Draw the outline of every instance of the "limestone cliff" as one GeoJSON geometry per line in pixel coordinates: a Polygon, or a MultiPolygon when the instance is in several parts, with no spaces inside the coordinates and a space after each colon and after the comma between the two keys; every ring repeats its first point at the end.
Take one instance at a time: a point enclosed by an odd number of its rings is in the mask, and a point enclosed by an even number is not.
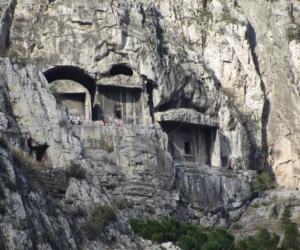
{"type": "MultiPolygon", "coordinates": [[[[208,226],[228,226],[245,212],[251,197],[250,184],[255,175],[254,170],[269,172],[281,188],[299,188],[298,116],[299,111],[299,30],[297,20],[300,8],[300,1],[230,0],[125,1],[111,0],[94,1],[42,0],[8,1],[0,4],[0,56],[8,59],[0,59],[1,87],[0,135],[24,153],[37,152],[38,159],[45,155],[53,168],[64,170],[75,160],[86,172],[86,179],[69,178],[62,196],[73,203],[69,206],[42,193],[29,190],[26,185],[26,175],[13,159],[9,149],[1,146],[1,157],[5,163],[5,175],[16,186],[16,190],[9,190],[2,184],[8,213],[3,215],[2,238],[11,245],[20,234],[21,244],[40,249],[57,247],[50,240],[60,236],[64,244],[61,249],[75,249],[84,244],[76,239],[76,229],[72,225],[81,226],[90,217],[95,204],[109,203],[115,206],[122,204],[117,221],[95,242],[85,242],[92,250],[107,247],[107,239],[113,236],[134,248],[144,248],[146,243],[134,237],[122,217],[158,218],[172,214],[187,222],[208,226]],[[71,127],[66,121],[72,109],[84,118],[81,125],[71,127]],[[84,218],[69,219],[67,214],[79,208],[85,212],[84,218]],[[117,116],[122,125],[115,128],[112,116],[117,116]],[[80,83],[85,89],[74,87],[69,81],[80,83]],[[231,171],[223,168],[232,163],[235,169],[231,171]],[[9,218],[17,214],[16,223],[9,218]],[[39,204],[39,209],[33,209],[34,204],[39,204]]],[[[15,250],[20,245],[12,245],[15,250]]]]}
{"type": "Polygon", "coordinates": [[[16,5],[13,22],[10,31],[5,56],[17,57],[35,64],[43,71],[57,65],[74,66],[82,69],[99,84],[116,83],[126,84],[126,80],[123,76],[119,79],[106,76],[114,64],[122,64],[131,67],[136,78],[129,80],[143,87],[144,79],[149,80],[156,86],[153,90],[153,103],[155,111],[186,107],[217,118],[225,141],[221,147],[229,147],[223,150],[224,158],[229,156],[243,168],[262,169],[274,172],[278,183],[283,186],[294,187],[298,186],[297,175],[298,156],[297,152],[298,138],[297,134],[298,94],[298,42],[290,35],[298,32],[296,26],[299,13],[299,1],[266,1],[258,0],[250,3],[246,1],[157,1],[140,2],[136,1],[93,1],[86,3],[75,1],[40,1],[21,2],[16,5]]]}

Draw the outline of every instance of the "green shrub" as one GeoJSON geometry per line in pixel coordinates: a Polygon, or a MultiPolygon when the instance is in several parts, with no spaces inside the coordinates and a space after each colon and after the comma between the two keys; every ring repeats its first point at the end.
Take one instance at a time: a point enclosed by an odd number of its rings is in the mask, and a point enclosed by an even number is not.
{"type": "Polygon", "coordinates": [[[116,219],[115,209],[107,204],[104,205],[98,205],[95,209],[92,215],[92,219],[85,224],[85,231],[88,238],[92,240],[93,239],[103,231],[105,227],[106,226],[110,223],[115,221],[116,219]]]}
{"type": "Polygon", "coordinates": [[[262,249],[267,250],[272,250],[276,249],[279,242],[280,238],[277,234],[273,233],[272,235],[266,228],[264,228],[260,230],[258,237],[258,241],[262,249]]]}
{"type": "Polygon", "coordinates": [[[235,224],[232,226],[232,230],[239,230],[243,228],[240,224],[235,224]]]}
{"type": "Polygon", "coordinates": [[[178,240],[177,243],[178,246],[184,250],[195,249],[196,249],[197,245],[197,240],[195,238],[188,235],[181,235],[178,240]]]}
{"type": "Polygon", "coordinates": [[[284,250],[299,250],[300,248],[300,244],[298,228],[296,224],[291,223],[287,225],[286,224],[284,231],[284,239],[283,237],[281,248],[284,250]]]}
{"type": "Polygon", "coordinates": [[[259,192],[267,190],[271,188],[271,181],[269,175],[266,173],[262,173],[255,179],[252,185],[252,191],[255,193],[259,193],[259,192]]]}
{"type": "Polygon", "coordinates": [[[185,250],[201,250],[205,249],[209,250],[218,249],[231,250],[235,249],[234,240],[234,236],[230,234],[227,230],[222,228],[218,228],[210,232],[206,231],[195,225],[187,225],[181,222],[173,217],[166,217],[160,222],[156,220],[151,219],[147,219],[146,221],[135,219],[129,219],[128,221],[132,228],[135,233],[143,238],[152,240],[153,242],[160,243],[170,241],[176,244],[185,250]]]}
{"type": "Polygon", "coordinates": [[[68,126],[68,120],[67,119],[63,119],[59,121],[59,126],[65,128],[68,126]]]}
{"type": "Polygon", "coordinates": [[[119,200],[121,201],[114,202],[114,206],[118,209],[120,210],[124,210],[127,206],[128,205],[128,201],[126,200],[119,200]]]}
{"type": "Polygon", "coordinates": [[[238,242],[236,250],[262,250],[260,249],[267,250],[276,250],[278,245],[280,238],[276,233],[271,234],[267,229],[264,228],[260,230],[259,234],[255,239],[253,236],[249,236],[245,239],[238,242]]]}
{"type": "Polygon", "coordinates": [[[73,177],[79,179],[84,179],[85,177],[85,170],[77,163],[73,161],[71,161],[71,164],[67,170],[67,173],[68,177],[73,177]]]}
{"type": "Polygon", "coordinates": [[[280,219],[283,227],[284,226],[285,226],[291,223],[291,219],[290,219],[292,215],[290,210],[289,207],[285,207],[282,214],[280,219]]]}

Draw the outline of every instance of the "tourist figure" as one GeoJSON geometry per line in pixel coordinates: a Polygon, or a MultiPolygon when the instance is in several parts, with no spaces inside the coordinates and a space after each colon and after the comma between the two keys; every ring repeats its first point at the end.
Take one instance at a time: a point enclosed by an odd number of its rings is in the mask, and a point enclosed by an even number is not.
{"type": "Polygon", "coordinates": [[[35,162],[36,160],[36,156],[35,152],[32,152],[31,157],[35,162]]]}
{"type": "Polygon", "coordinates": [[[70,123],[72,126],[73,122],[73,118],[72,113],[69,118],[70,123]]]}
{"type": "Polygon", "coordinates": [[[230,160],[228,163],[228,170],[232,170],[232,165],[230,160]]]}
{"type": "Polygon", "coordinates": [[[81,125],[80,116],[78,114],[77,125],[81,125]]]}
{"type": "Polygon", "coordinates": [[[103,121],[104,126],[106,127],[106,123],[107,123],[105,119],[103,121]]]}
{"type": "Polygon", "coordinates": [[[111,114],[109,118],[110,126],[112,126],[112,118],[111,114]]]}
{"type": "Polygon", "coordinates": [[[119,128],[120,124],[118,117],[116,115],[115,122],[117,128],[118,126],[119,128]]]}

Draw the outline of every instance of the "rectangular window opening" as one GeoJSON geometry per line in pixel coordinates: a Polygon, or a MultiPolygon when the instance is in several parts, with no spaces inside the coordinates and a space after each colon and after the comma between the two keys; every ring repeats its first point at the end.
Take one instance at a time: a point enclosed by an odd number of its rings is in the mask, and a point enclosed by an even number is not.
{"type": "Polygon", "coordinates": [[[120,120],[122,117],[122,105],[115,105],[115,116],[119,118],[120,120]]]}
{"type": "Polygon", "coordinates": [[[192,151],[191,142],[184,142],[184,153],[187,154],[192,154],[192,151]]]}

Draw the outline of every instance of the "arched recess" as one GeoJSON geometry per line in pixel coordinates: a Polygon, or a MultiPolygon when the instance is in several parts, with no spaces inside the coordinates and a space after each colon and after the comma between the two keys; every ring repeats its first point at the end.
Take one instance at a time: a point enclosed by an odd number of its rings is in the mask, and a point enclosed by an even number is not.
{"type": "Polygon", "coordinates": [[[59,80],[70,80],[76,82],[80,84],[87,89],[91,97],[91,105],[93,106],[96,90],[96,83],[94,79],[88,75],[86,74],[84,70],[78,67],[72,66],[56,66],[54,67],[49,69],[44,72],[44,75],[49,83],[59,80]]]}
{"type": "Polygon", "coordinates": [[[44,75],[49,83],[50,83],[57,80],[72,80],[80,84],[86,88],[87,88],[90,94],[92,99],[92,104],[93,102],[95,97],[96,89],[96,84],[95,80],[88,75],[86,74],[84,70],[74,66],[56,66],[54,67],[49,69],[44,72],[44,75]]]}
{"type": "Polygon", "coordinates": [[[132,76],[133,74],[133,70],[128,66],[121,64],[115,64],[117,65],[113,65],[109,72],[109,75],[112,76],[121,75],[132,76]]]}

